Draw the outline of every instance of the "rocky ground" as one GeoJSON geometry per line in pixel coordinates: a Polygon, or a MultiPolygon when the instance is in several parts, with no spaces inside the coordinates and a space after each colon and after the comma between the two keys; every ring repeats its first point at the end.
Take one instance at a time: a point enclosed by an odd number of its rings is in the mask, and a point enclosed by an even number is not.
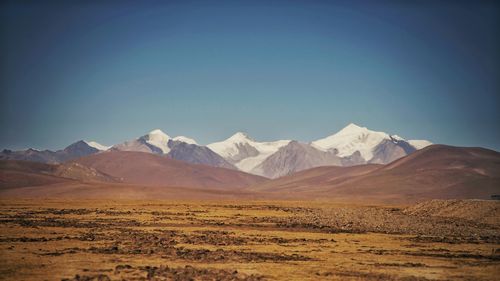
{"type": "Polygon", "coordinates": [[[0,201],[0,279],[7,280],[277,280],[494,280],[500,271],[500,202],[467,200],[431,201],[408,207],[344,205],[321,202],[214,202],[58,201],[0,201]]]}
{"type": "Polygon", "coordinates": [[[327,207],[319,209],[301,210],[297,212],[292,216],[281,218],[268,218],[282,227],[297,227],[314,228],[333,233],[345,232],[354,233],[365,233],[369,232],[378,233],[416,235],[415,239],[433,240],[452,243],[464,241],[475,243],[500,243],[500,202],[480,200],[435,200],[404,208],[393,208],[370,206],[327,207]]]}

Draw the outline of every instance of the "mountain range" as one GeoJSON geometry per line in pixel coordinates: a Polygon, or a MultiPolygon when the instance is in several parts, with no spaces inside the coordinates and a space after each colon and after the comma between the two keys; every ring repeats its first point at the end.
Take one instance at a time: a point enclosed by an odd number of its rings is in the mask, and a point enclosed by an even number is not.
{"type": "Polygon", "coordinates": [[[108,147],[93,141],[78,141],[61,150],[55,151],[30,149],[19,151],[3,150],[0,154],[0,159],[7,160],[23,160],[54,164],[62,163],[85,156],[96,154],[106,151],[125,151],[142,152],[159,155],[193,164],[200,164],[237,170],[270,178],[277,178],[308,169],[321,166],[350,166],[374,163],[386,164],[432,144],[425,140],[406,140],[398,136],[371,130],[351,123],[337,133],[309,143],[305,143],[294,140],[281,140],[264,142],[256,141],[244,133],[238,132],[223,141],[212,143],[205,146],[199,144],[193,139],[183,136],[171,137],[160,130],[156,129],[141,137],[108,147]]]}
{"type": "Polygon", "coordinates": [[[351,123],[337,133],[309,143],[294,140],[256,141],[246,134],[239,132],[224,140],[204,146],[185,136],[171,137],[160,130],[154,130],[145,135],[108,147],[92,141],[78,141],[61,150],[54,151],[46,150],[3,151],[0,155],[0,196],[29,197],[123,198],[138,199],[172,198],[195,199],[218,198],[287,199],[332,199],[350,201],[406,203],[435,198],[475,198],[486,199],[495,194],[500,194],[500,153],[482,148],[466,148],[443,145],[436,145],[424,140],[406,140],[399,136],[370,130],[351,123]]]}
{"type": "MultiPolygon", "coordinates": [[[[159,199],[250,199],[335,200],[345,202],[404,204],[430,199],[463,199],[467,198],[488,199],[493,195],[500,195],[500,153],[482,148],[466,148],[441,145],[430,145],[409,155],[403,157],[388,164],[364,164],[352,166],[325,166],[312,168],[274,179],[270,179],[231,169],[188,163],[158,154],[145,152],[110,150],[75,159],[61,164],[48,164],[36,162],[15,160],[0,160],[0,198],[20,197],[25,198],[62,198],[159,199]]],[[[301,146],[300,142],[291,142],[301,146]]]]}

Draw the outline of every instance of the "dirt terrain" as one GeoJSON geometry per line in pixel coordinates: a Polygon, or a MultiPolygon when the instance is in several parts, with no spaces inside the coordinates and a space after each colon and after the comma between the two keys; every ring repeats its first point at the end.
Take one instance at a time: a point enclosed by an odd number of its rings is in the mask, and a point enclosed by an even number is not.
{"type": "Polygon", "coordinates": [[[500,273],[500,202],[471,200],[432,201],[410,206],[381,206],[351,205],[318,201],[314,202],[242,201],[167,201],[29,200],[0,200],[0,280],[496,280],[500,273]]]}

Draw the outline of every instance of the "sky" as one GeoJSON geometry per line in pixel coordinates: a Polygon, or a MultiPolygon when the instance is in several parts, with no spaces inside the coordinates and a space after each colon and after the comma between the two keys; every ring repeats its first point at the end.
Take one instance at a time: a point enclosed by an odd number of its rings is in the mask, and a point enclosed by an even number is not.
{"type": "Polygon", "coordinates": [[[0,5],[0,148],[23,149],[30,147],[41,149],[60,149],[77,140],[93,140],[108,145],[136,138],[158,127],[171,136],[186,135],[204,144],[225,139],[240,130],[258,140],[294,139],[307,142],[333,134],[351,122],[371,129],[399,135],[407,139],[427,139],[433,142],[461,146],[480,146],[500,151],[500,7],[493,1],[292,1],[3,1],[0,5]]]}

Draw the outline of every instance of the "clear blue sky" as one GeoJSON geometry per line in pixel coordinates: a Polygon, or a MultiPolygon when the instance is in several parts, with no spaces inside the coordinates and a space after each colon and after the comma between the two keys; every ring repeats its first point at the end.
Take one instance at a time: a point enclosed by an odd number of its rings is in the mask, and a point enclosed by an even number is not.
{"type": "Polygon", "coordinates": [[[0,79],[1,133],[0,148],[20,149],[28,147],[58,149],[80,139],[95,140],[104,144],[113,144],[137,137],[157,127],[171,135],[187,135],[204,144],[223,139],[238,131],[244,131],[258,140],[291,139],[309,141],[329,135],[351,122],[411,139],[425,138],[437,143],[465,146],[481,146],[500,150],[500,7],[493,1],[353,1],[23,1],[3,1],[0,5],[0,79]]]}

